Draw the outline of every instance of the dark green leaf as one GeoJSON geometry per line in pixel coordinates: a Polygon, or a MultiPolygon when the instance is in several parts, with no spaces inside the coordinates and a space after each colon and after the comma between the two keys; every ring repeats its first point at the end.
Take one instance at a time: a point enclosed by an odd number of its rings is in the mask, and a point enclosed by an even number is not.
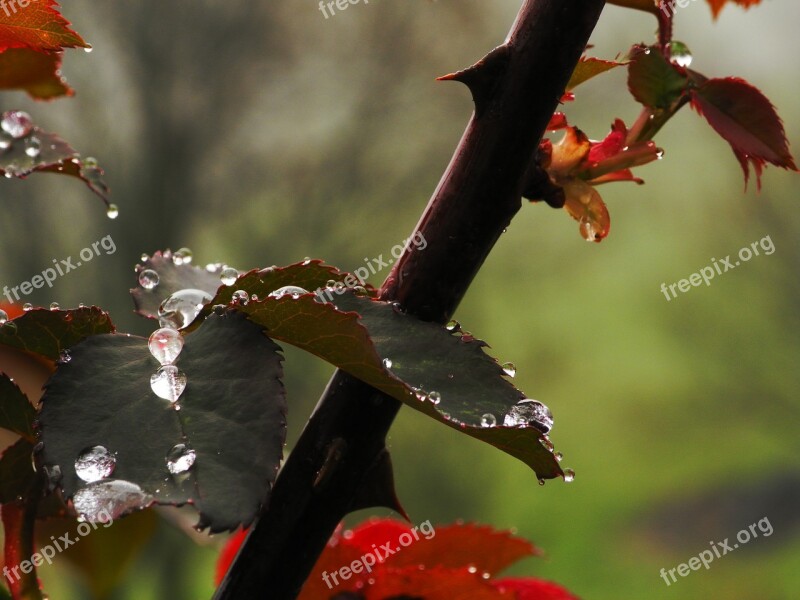
{"type": "Polygon", "coordinates": [[[6,374],[0,372],[0,427],[18,434],[30,442],[34,442],[33,423],[36,416],[36,412],[26,396],[6,374]]]}
{"type": "Polygon", "coordinates": [[[87,307],[78,309],[62,310],[33,309],[0,327],[0,344],[18,348],[43,356],[53,361],[57,360],[62,352],[89,336],[114,332],[115,328],[107,313],[96,307],[87,307]]]}
{"type": "Polygon", "coordinates": [[[654,109],[667,109],[680,100],[686,90],[689,80],[684,70],[668,62],[657,48],[638,49],[629,67],[628,78],[628,85],[631,93],[635,99],[644,105],[654,109]]]}
{"type": "Polygon", "coordinates": [[[159,366],[142,338],[119,335],[93,336],[72,349],[70,362],[60,366],[47,385],[40,414],[43,465],[60,465],[65,498],[88,486],[78,477],[74,467],[75,459],[86,449],[100,444],[116,455],[116,467],[111,477],[138,485],[149,497],[142,499],[136,508],[154,503],[176,505],[191,502],[201,514],[199,526],[209,526],[212,532],[227,530],[251,523],[262,503],[266,501],[281,459],[286,427],[285,418],[286,408],[279,348],[242,314],[212,315],[195,331],[187,336],[182,351],[175,364],[187,377],[188,383],[179,400],[180,411],[152,392],[149,379],[159,366]],[[184,443],[196,452],[196,461],[190,471],[173,477],[167,469],[165,454],[178,443],[184,443]]]}
{"type": "Polygon", "coordinates": [[[0,173],[8,177],[24,178],[35,172],[47,172],[72,176],[83,180],[92,191],[108,205],[109,188],[102,179],[103,170],[92,161],[85,160],[65,141],[56,134],[44,131],[38,127],[33,127],[27,135],[16,139],[11,139],[3,133],[4,142],[10,144],[6,150],[0,153],[0,173]],[[36,147],[38,153],[34,154],[32,148],[36,147]]]}
{"type": "Polygon", "coordinates": [[[540,441],[542,434],[534,428],[503,427],[504,415],[525,396],[505,379],[502,367],[483,351],[484,343],[467,335],[459,336],[438,325],[421,321],[401,313],[390,304],[358,296],[349,291],[340,294],[332,293],[333,303],[322,303],[313,294],[253,301],[236,308],[264,327],[270,337],[295,345],[318,356],[442,423],[489,443],[520,459],[534,469],[540,478],[553,478],[563,474],[552,453],[540,441]],[[498,426],[482,426],[482,421],[493,419],[498,426]],[[436,393],[442,398],[437,405],[430,400],[436,393]],[[392,361],[390,369],[384,368],[384,359],[392,361]]]}
{"type": "Polygon", "coordinates": [[[32,460],[33,444],[26,439],[22,438],[4,451],[0,460],[0,504],[14,501],[18,498],[26,496],[36,480],[36,474],[33,469],[32,460]]]}

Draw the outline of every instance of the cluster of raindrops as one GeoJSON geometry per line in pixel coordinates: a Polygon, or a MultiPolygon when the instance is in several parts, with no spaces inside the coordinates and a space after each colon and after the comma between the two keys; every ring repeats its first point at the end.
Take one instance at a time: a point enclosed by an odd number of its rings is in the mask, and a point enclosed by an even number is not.
{"type": "Polygon", "coordinates": [[[176,329],[169,327],[162,327],[153,332],[148,341],[148,346],[152,355],[161,365],[155,373],[151,376],[150,381],[151,388],[158,397],[167,400],[175,405],[187,384],[187,376],[173,364],[178,357],[184,345],[183,337],[176,329]]]}

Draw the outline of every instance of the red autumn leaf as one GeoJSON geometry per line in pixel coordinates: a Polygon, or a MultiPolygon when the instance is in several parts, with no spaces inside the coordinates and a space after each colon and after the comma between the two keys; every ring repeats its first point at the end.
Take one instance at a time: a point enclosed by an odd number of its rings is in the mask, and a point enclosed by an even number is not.
{"type": "Polygon", "coordinates": [[[746,9],[761,2],[761,0],[707,0],[711,7],[713,16],[716,18],[719,14],[724,6],[729,2],[732,2],[739,5],[746,9]]]}
{"type": "Polygon", "coordinates": [[[554,583],[546,581],[526,578],[505,578],[492,583],[496,588],[502,591],[514,591],[516,600],[577,600],[577,598],[571,594],[564,588],[554,583]]]}
{"type": "Polygon", "coordinates": [[[610,228],[610,217],[607,208],[600,195],[593,186],[580,179],[574,179],[566,182],[563,186],[565,192],[566,200],[564,207],[570,215],[579,222],[579,229],[581,234],[587,241],[600,242],[608,235],[610,228]]]}
{"type": "MultiPolygon", "coordinates": [[[[495,574],[521,559],[538,553],[532,544],[507,532],[473,524],[459,524],[435,528],[427,521],[414,528],[404,522],[373,518],[347,533],[337,529],[315,566],[300,595],[298,600],[328,600],[344,592],[357,593],[366,600],[384,600],[397,597],[412,597],[427,600],[514,600],[533,597],[520,595],[516,588],[501,589],[491,580],[495,574]]],[[[534,579],[520,579],[519,582],[538,582],[534,579]]],[[[547,590],[552,584],[541,582],[547,590]]]]}
{"type": "Polygon", "coordinates": [[[745,174],[745,185],[749,178],[749,164],[753,166],[760,190],[760,177],[764,164],[769,163],[787,169],[798,170],[789,149],[782,122],[770,101],[756,88],[742,79],[730,77],[710,79],[691,91],[691,106],[708,121],[711,126],[729,143],[745,174]]]}
{"type": "Polygon", "coordinates": [[[248,532],[246,529],[240,529],[229,538],[223,548],[217,560],[215,579],[215,585],[220,585],[230,566],[234,559],[248,532]]]}
{"type": "Polygon", "coordinates": [[[426,568],[422,570],[418,568],[408,568],[400,570],[392,569],[384,569],[379,576],[374,577],[374,583],[365,585],[360,591],[365,600],[386,600],[398,598],[410,598],[428,600],[516,600],[517,596],[513,590],[501,591],[482,578],[480,572],[470,572],[467,568],[457,569],[449,569],[441,567],[426,568]]]}
{"type": "Polygon", "coordinates": [[[70,23],[57,11],[58,3],[54,0],[5,0],[0,6],[0,52],[10,48],[27,48],[44,52],[58,51],[70,47],[90,47],[77,33],[69,28],[70,23]]]}
{"type": "Polygon", "coordinates": [[[0,53],[0,90],[7,90],[20,89],[26,91],[32,98],[45,100],[65,95],[70,96],[75,93],[60,75],[62,52],[44,53],[25,48],[16,48],[0,53]]]}

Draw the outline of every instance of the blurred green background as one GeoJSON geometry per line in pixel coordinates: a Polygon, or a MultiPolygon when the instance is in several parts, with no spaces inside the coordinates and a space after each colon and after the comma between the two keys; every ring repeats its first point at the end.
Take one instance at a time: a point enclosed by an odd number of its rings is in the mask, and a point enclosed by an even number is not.
{"type": "MultiPolygon", "coordinates": [[[[539,204],[525,205],[486,263],[456,315],[465,327],[490,343],[492,356],[517,363],[516,385],[552,408],[556,422],[551,438],[578,476],[572,485],[555,480],[540,488],[529,469],[508,456],[404,408],[389,436],[399,494],[414,522],[464,519],[513,529],[545,550],[546,558],[526,561],[512,572],[553,579],[587,600],[671,598],[795,599],[800,589],[799,339],[798,175],[769,168],[760,196],[753,180],[745,193],[741,171],[729,147],[686,107],[656,139],[666,159],[638,170],[647,185],[619,184],[600,188],[612,215],[611,235],[600,245],[584,243],[570,217],[539,204]],[[769,235],[776,249],[668,302],[658,289],[769,235]],[[752,542],[668,587],[659,575],[766,516],[775,532],[752,542]]],[[[54,288],[30,298],[35,304],[86,302],[109,308],[119,329],[146,335],[153,326],[133,316],[127,289],[135,284],[133,266],[142,252],[190,246],[198,263],[223,261],[244,269],[316,257],[352,270],[410,235],[470,116],[471,102],[464,86],[435,82],[435,77],[471,64],[504,39],[521,1],[450,0],[360,3],[326,20],[313,0],[272,2],[96,2],[73,0],[62,9],[95,51],[67,51],[63,70],[78,96],[50,103],[33,103],[20,94],[2,93],[2,109],[22,108],[104,166],[121,216],[109,221],[100,203],[78,181],[46,175],[2,182],[0,285],[14,285],[110,233],[118,248],[58,280],[54,288]]],[[[747,12],[729,5],[715,24],[701,0],[677,11],[676,36],[693,50],[694,68],[710,76],[740,75],[764,91],[782,114],[790,142],[800,140],[798,3],[774,0],[747,12]]],[[[213,593],[213,565],[224,536],[191,539],[175,526],[175,514],[129,526],[131,548],[144,543],[119,587],[96,596],[116,600],[205,599],[213,593]]],[[[570,120],[595,140],[604,136],[615,116],[631,124],[638,113],[621,69],[577,88],[577,101],[565,107],[570,120]]],[[[332,371],[330,366],[286,348],[291,447],[332,371]]],[[[656,21],[646,14],[608,6],[592,39],[594,55],[611,59],[634,42],[651,41],[656,21]]],[[[59,559],[39,573],[52,600],[92,598],[84,575],[59,559]]],[[[90,568],[103,571],[108,551],[89,548],[91,536],[82,541],[90,568]]]]}

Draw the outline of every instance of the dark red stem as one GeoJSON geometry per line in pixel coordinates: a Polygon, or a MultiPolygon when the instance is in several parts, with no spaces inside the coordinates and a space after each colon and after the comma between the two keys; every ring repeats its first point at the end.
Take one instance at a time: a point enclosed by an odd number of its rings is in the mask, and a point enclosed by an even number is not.
{"type": "MultiPolygon", "coordinates": [[[[520,208],[524,177],[538,144],[605,4],[605,0],[525,0],[506,42],[471,69],[451,76],[468,84],[477,106],[459,145],[416,229],[428,242],[425,251],[406,252],[396,264],[380,291],[381,299],[398,301],[409,312],[425,320],[447,322],[495,243],[520,208]]],[[[275,600],[295,598],[337,524],[349,512],[363,503],[356,496],[385,452],[385,437],[401,404],[340,371],[336,372],[279,476],[267,508],[256,522],[214,599],[221,600],[268,598],[275,600]],[[321,489],[313,484],[327,459],[325,485],[321,489]],[[328,460],[335,446],[336,464],[328,460]]]]}

